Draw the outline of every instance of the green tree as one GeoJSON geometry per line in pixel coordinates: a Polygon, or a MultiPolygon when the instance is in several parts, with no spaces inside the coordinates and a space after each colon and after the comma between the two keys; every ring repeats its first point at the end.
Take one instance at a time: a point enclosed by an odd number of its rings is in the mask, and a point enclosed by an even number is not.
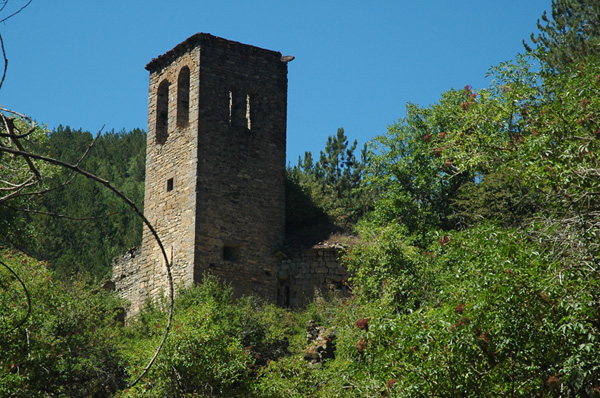
{"type": "MultiPolygon", "coordinates": [[[[600,56],[600,0],[552,0],[551,20],[549,19],[545,10],[541,18],[543,23],[538,20],[537,25],[540,32],[536,35],[532,33],[531,40],[537,47],[539,57],[553,69],[559,69],[564,66],[568,65],[588,56],[600,56]]],[[[531,47],[523,41],[525,48],[531,52],[531,47]]]]}
{"type": "Polygon", "coordinates": [[[334,363],[328,364],[332,381],[320,389],[331,396],[344,390],[348,396],[368,396],[384,390],[388,395],[401,397],[428,396],[458,397],[465,396],[595,396],[600,386],[598,357],[600,330],[597,291],[589,288],[591,282],[573,267],[563,267],[546,248],[546,242],[530,240],[526,231],[504,229],[487,223],[481,223],[474,227],[447,235],[434,236],[423,250],[409,247],[400,232],[388,227],[381,237],[353,250],[350,256],[351,266],[362,270],[357,277],[369,287],[375,275],[387,274],[380,288],[381,298],[365,300],[359,297],[335,314],[344,324],[338,324],[337,355],[334,363]]]}
{"type": "Polygon", "coordinates": [[[28,223],[24,211],[34,206],[39,202],[40,192],[44,192],[49,186],[48,182],[55,174],[55,168],[42,162],[22,156],[3,151],[4,150],[29,151],[46,151],[48,146],[48,138],[45,131],[30,120],[16,113],[0,108],[0,229],[2,233],[0,237],[0,247],[16,247],[20,242],[29,241],[34,238],[34,230],[28,223]]]}
{"type": "Polygon", "coordinates": [[[323,209],[332,221],[342,227],[347,228],[354,224],[369,206],[367,197],[359,188],[363,177],[364,169],[368,156],[366,145],[360,152],[360,159],[355,154],[358,145],[356,140],[350,145],[343,128],[339,128],[335,136],[329,136],[324,151],[320,152],[319,160],[314,162],[311,152],[306,152],[303,158],[299,158],[297,165],[287,171],[289,176],[297,183],[319,208],[323,209]]]}
{"type": "Polygon", "coordinates": [[[462,90],[452,90],[443,94],[439,103],[427,108],[421,108],[413,104],[407,105],[407,117],[388,127],[388,134],[379,136],[370,142],[372,156],[366,170],[365,188],[371,191],[376,199],[373,212],[368,215],[367,219],[379,226],[395,223],[403,225],[409,235],[425,236],[429,230],[437,228],[451,229],[456,226],[451,216],[454,211],[452,202],[462,184],[473,180],[473,175],[467,172],[456,173],[452,159],[443,156],[447,148],[446,139],[448,132],[461,127],[463,113],[474,104],[474,93],[469,86],[462,90]]]}
{"type": "Polygon", "coordinates": [[[387,136],[377,138],[374,160],[366,180],[379,194],[374,211],[361,226],[362,244],[352,249],[346,259],[354,273],[355,292],[359,292],[355,330],[350,330],[348,320],[338,341],[341,356],[328,366],[342,376],[346,383],[328,386],[330,392],[355,390],[357,395],[384,393],[396,396],[463,396],[467,395],[528,396],[597,396],[600,392],[598,359],[600,276],[598,234],[599,194],[598,135],[600,131],[600,61],[596,55],[578,57],[557,67],[543,63],[540,70],[532,66],[536,59],[519,56],[516,61],[503,63],[491,69],[492,85],[481,90],[452,90],[444,94],[439,103],[423,109],[409,109],[407,118],[389,129],[387,136]],[[447,182],[457,179],[454,189],[439,197],[447,182]]]}
{"type": "Polygon", "coordinates": [[[505,63],[494,69],[495,82],[490,88],[480,91],[480,101],[472,111],[465,115],[464,124],[470,128],[452,131],[446,136],[448,147],[443,155],[445,159],[452,159],[456,173],[483,170],[494,164],[494,171],[508,176],[522,186],[524,194],[535,199],[535,217],[549,242],[562,242],[554,247],[564,249],[565,259],[573,255],[583,264],[587,263],[591,270],[598,270],[595,261],[599,248],[594,238],[599,232],[595,220],[599,205],[597,193],[600,189],[595,175],[598,171],[597,153],[600,113],[598,74],[600,59],[590,58],[563,69],[559,74],[532,71],[524,60],[517,64],[505,63]]]}
{"type": "MultiPolygon", "coordinates": [[[[28,214],[28,225],[38,232],[37,239],[22,241],[19,247],[26,250],[36,257],[47,259],[53,268],[63,275],[70,275],[83,272],[99,278],[109,275],[113,258],[141,242],[142,225],[140,219],[120,200],[100,184],[80,176],[73,176],[69,170],[59,169],[54,177],[46,179],[56,188],[44,194],[36,208],[38,212],[28,214]]],[[[128,132],[107,132],[100,136],[80,163],[82,168],[109,181],[116,186],[139,207],[143,207],[146,135],[143,131],[136,129],[128,132]]],[[[77,163],[93,141],[91,133],[60,126],[48,136],[48,148],[45,152],[57,159],[72,164],[77,163]]]]}

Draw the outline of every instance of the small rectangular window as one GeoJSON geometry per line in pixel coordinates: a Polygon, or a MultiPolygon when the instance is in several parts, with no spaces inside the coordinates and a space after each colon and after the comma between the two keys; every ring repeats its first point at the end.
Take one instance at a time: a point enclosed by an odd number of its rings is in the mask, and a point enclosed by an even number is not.
{"type": "Polygon", "coordinates": [[[237,261],[239,258],[239,247],[230,245],[225,245],[223,248],[223,259],[227,261],[237,261]]]}
{"type": "Polygon", "coordinates": [[[171,178],[167,180],[167,184],[166,188],[167,192],[171,192],[172,191],[174,187],[174,183],[173,178],[171,178]]]}

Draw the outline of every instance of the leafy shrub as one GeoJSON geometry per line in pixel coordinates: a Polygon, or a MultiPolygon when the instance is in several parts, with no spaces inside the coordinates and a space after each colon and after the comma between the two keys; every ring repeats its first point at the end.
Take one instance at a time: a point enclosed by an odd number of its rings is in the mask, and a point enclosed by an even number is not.
{"type": "MultiPolygon", "coordinates": [[[[559,390],[566,396],[590,396],[600,384],[600,359],[592,353],[600,352],[598,297],[597,284],[591,282],[576,269],[565,267],[524,233],[484,224],[443,239],[435,239],[424,256],[429,270],[435,270],[434,279],[427,277],[423,287],[429,294],[421,295],[422,289],[407,288],[403,302],[422,301],[421,305],[399,311],[384,294],[380,300],[358,300],[359,305],[340,317],[345,318],[344,326],[338,326],[338,351],[335,361],[329,365],[346,384],[341,386],[339,380],[331,385],[337,394],[343,387],[349,396],[383,393],[395,396],[557,396],[559,390]],[[363,327],[364,320],[368,318],[368,328],[363,327]],[[418,300],[410,298],[417,294],[418,300]]],[[[366,261],[362,263],[371,271],[370,254],[368,250],[366,261]]],[[[393,261],[388,272],[391,276],[398,271],[393,261]]]]}
{"type": "Polygon", "coordinates": [[[3,267],[0,271],[0,376],[0,396],[29,397],[63,396],[76,397],[104,397],[124,387],[126,377],[124,360],[120,352],[119,339],[119,330],[116,319],[121,310],[119,301],[113,296],[101,291],[93,291],[83,280],[67,282],[57,280],[45,264],[19,253],[6,251],[0,258],[25,282],[31,299],[31,314],[22,326],[17,325],[26,316],[27,300],[22,287],[13,274],[3,267]]]}
{"type": "Polygon", "coordinates": [[[420,292],[423,288],[427,273],[416,247],[410,245],[410,240],[404,232],[404,228],[397,224],[392,224],[379,228],[371,227],[363,232],[363,242],[348,249],[345,258],[352,275],[352,282],[359,289],[362,296],[369,299],[381,298],[397,307],[414,308],[422,298],[420,292]]]}
{"type": "MultiPolygon", "coordinates": [[[[284,311],[273,306],[261,304],[255,298],[245,298],[237,302],[233,301],[231,288],[221,283],[214,276],[206,275],[201,284],[181,291],[176,300],[172,331],[156,363],[151,369],[147,379],[137,386],[125,392],[125,396],[146,396],[150,395],[175,397],[196,396],[247,396],[260,369],[274,359],[288,354],[288,326],[284,311]]],[[[127,331],[132,346],[138,346],[132,352],[132,357],[147,358],[151,355],[149,350],[155,347],[162,333],[163,324],[166,316],[159,306],[149,305],[127,331]]]]}

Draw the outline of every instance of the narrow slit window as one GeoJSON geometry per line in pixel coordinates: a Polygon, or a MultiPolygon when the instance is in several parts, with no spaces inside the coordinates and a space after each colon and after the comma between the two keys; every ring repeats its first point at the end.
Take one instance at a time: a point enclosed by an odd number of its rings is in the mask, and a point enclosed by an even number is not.
{"type": "Polygon", "coordinates": [[[252,100],[252,96],[251,94],[247,94],[246,99],[246,113],[247,129],[250,130],[252,129],[252,116],[251,118],[252,113],[251,104],[252,100]]]}
{"type": "Polygon", "coordinates": [[[290,288],[287,284],[285,287],[284,285],[284,307],[289,307],[290,305],[290,288]]]}
{"type": "Polygon", "coordinates": [[[161,145],[165,143],[168,137],[168,111],[169,89],[169,83],[166,79],[160,83],[157,92],[156,119],[156,127],[155,125],[156,133],[156,142],[161,145]]]}
{"type": "Polygon", "coordinates": [[[233,91],[231,90],[229,90],[229,104],[228,123],[230,127],[232,124],[233,106],[233,91]]]}
{"type": "Polygon", "coordinates": [[[177,127],[184,127],[188,125],[189,119],[189,103],[190,81],[190,71],[189,67],[185,66],[181,69],[178,79],[177,104],[177,127]]]}
{"type": "Polygon", "coordinates": [[[169,192],[173,191],[174,187],[174,180],[175,179],[171,178],[167,180],[167,183],[166,188],[167,192],[169,192]]]}

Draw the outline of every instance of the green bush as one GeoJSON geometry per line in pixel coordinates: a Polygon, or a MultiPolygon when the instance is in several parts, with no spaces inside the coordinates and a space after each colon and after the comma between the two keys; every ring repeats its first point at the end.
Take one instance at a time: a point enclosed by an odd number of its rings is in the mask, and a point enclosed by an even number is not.
{"type": "Polygon", "coordinates": [[[11,268],[25,283],[31,299],[31,313],[20,327],[19,323],[27,315],[27,300],[23,288],[14,275],[4,267],[0,267],[0,363],[0,396],[27,397],[67,396],[72,397],[104,397],[124,387],[126,378],[125,363],[120,351],[117,318],[121,310],[120,302],[113,296],[102,291],[94,291],[82,280],[67,282],[57,280],[45,264],[19,253],[6,251],[1,255],[0,260],[11,268]]]}
{"type": "MultiPolygon", "coordinates": [[[[137,386],[125,392],[123,396],[145,396],[176,397],[199,396],[248,396],[259,371],[271,361],[288,354],[288,339],[291,325],[286,323],[286,312],[271,305],[260,304],[255,298],[244,298],[237,302],[233,301],[231,288],[221,283],[213,276],[206,275],[201,284],[181,291],[176,301],[171,333],[158,359],[146,378],[137,386]]],[[[140,362],[141,358],[149,358],[162,334],[166,312],[158,305],[149,305],[127,330],[129,340],[134,348],[130,354],[139,360],[131,374],[137,374],[144,363],[140,362]]]]}
{"type": "MultiPolygon", "coordinates": [[[[346,315],[344,327],[339,327],[338,354],[331,366],[337,379],[346,380],[344,391],[347,396],[363,396],[380,392],[401,397],[426,396],[558,396],[560,391],[567,396],[592,396],[600,385],[600,360],[594,353],[600,352],[598,296],[597,283],[591,283],[576,269],[564,267],[525,233],[486,225],[480,226],[434,240],[428,250],[421,254],[435,278],[425,277],[420,284],[408,284],[402,306],[392,305],[381,286],[382,299],[356,300],[363,305],[353,309],[354,323],[346,315]],[[421,305],[405,306],[412,302],[421,305]]],[[[372,247],[362,263],[359,256],[352,260],[365,267],[364,274],[380,272],[384,264],[378,264],[379,270],[371,266],[372,247]]],[[[406,273],[393,262],[389,268],[389,275],[406,273]]],[[[374,245],[386,251],[390,242],[378,242],[374,245]]],[[[342,388],[339,380],[332,383],[338,389],[342,388]]]]}

